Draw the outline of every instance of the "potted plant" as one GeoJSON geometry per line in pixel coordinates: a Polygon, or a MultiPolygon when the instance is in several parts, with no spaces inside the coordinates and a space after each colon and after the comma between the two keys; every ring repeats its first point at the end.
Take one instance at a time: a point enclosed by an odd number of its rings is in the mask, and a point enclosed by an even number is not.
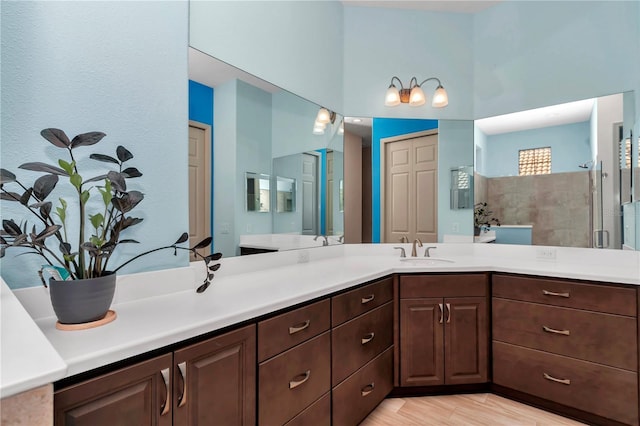
{"type": "Polygon", "coordinates": [[[482,229],[487,230],[493,225],[500,226],[500,222],[498,218],[493,217],[493,211],[489,210],[488,206],[486,202],[481,202],[474,205],[474,236],[479,236],[482,229]]]}
{"type": "Polygon", "coordinates": [[[60,324],[75,324],[99,320],[106,315],[111,304],[115,290],[116,274],[122,267],[143,256],[163,249],[188,250],[207,264],[207,275],[197,291],[202,292],[210,285],[214,273],[221,266],[213,262],[222,258],[220,253],[203,255],[196,251],[211,244],[211,236],[190,248],[179,246],[188,241],[188,234],[184,233],[172,244],[143,252],[117,266],[110,264],[111,258],[121,244],[134,244],[139,242],[126,237],[128,229],[141,223],[143,219],[134,217],[129,214],[145,197],[140,191],[127,189],[127,181],[143,175],[137,168],[127,165],[134,155],[121,145],[117,147],[115,156],[93,153],[88,158],[112,165],[111,170],[90,178],[83,177],[80,173],[75,155],[78,148],[98,144],[106,135],[100,131],[80,134],[71,139],[60,129],[48,128],[41,131],[42,137],[55,146],[67,152],[69,160],[59,159],[57,166],[39,162],[26,162],[19,169],[42,173],[31,185],[23,184],[11,171],[0,169],[0,196],[2,200],[20,203],[35,220],[34,224],[3,218],[0,234],[0,258],[8,249],[22,248],[41,257],[46,265],[38,272],[45,288],[48,284],[43,277],[43,269],[50,273],[49,288],[52,304],[60,324]],[[73,202],[59,197],[57,202],[49,200],[60,179],[66,179],[75,194],[77,212],[73,213],[73,202]],[[76,235],[72,233],[71,221],[78,226],[76,235]]]}

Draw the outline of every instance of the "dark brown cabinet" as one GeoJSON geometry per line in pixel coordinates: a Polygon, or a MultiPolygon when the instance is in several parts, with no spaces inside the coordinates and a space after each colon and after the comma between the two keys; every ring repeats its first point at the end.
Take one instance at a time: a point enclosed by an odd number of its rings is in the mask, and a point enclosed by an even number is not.
{"type": "Polygon", "coordinates": [[[400,277],[400,337],[400,386],[423,386],[483,383],[488,381],[488,286],[486,274],[457,274],[455,275],[404,275],[400,277]]]}
{"type": "Polygon", "coordinates": [[[174,384],[173,413],[174,425],[255,425],[255,393],[256,361],[255,326],[251,325],[187,347],[174,352],[174,384]]]}
{"type": "Polygon", "coordinates": [[[630,425],[639,425],[638,374],[638,326],[636,289],[619,286],[503,274],[495,274],[492,279],[493,353],[493,382],[502,387],[504,392],[515,391],[543,399],[536,402],[555,408],[581,410],[572,414],[596,424],[612,421],[630,425]],[[519,373],[527,370],[526,376],[519,373]]]}
{"type": "Polygon", "coordinates": [[[153,425],[168,426],[172,424],[170,369],[172,364],[172,354],[168,354],[74,385],[54,394],[54,425],[93,426],[149,426],[153,425]]]}
{"type": "Polygon", "coordinates": [[[250,325],[161,356],[82,382],[55,392],[54,399],[55,425],[92,426],[109,425],[128,426],[220,424],[229,425],[255,425],[255,325],[250,325]]]}

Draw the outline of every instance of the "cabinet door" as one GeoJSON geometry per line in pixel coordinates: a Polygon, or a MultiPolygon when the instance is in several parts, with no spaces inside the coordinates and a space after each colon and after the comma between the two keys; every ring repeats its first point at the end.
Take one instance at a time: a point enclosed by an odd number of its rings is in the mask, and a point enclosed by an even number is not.
{"type": "Polygon", "coordinates": [[[483,383],[487,381],[488,361],[488,323],[487,300],[483,297],[470,297],[466,298],[445,298],[445,371],[445,384],[483,383]]]}
{"type": "Polygon", "coordinates": [[[256,338],[254,324],[193,345],[174,353],[174,425],[255,425],[256,338]]]}
{"type": "Polygon", "coordinates": [[[426,298],[424,299],[401,299],[400,304],[400,366],[401,386],[424,386],[444,384],[444,358],[443,339],[444,327],[443,298],[426,298]]]}
{"type": "Polygon", "coordinates": [[[172,424],[170,382],[171,354],[167,354],[72,386],[56,392],[54,396],[55,425],[92,426],[149,426],[153,425],[168,426],[172,424]]]}

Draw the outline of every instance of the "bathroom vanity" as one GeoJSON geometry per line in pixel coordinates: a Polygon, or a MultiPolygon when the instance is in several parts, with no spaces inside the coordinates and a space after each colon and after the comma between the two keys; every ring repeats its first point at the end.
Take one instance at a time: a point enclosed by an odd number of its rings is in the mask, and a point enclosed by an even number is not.
{"type": "Polygon", "coordinates": [[[325,247],[309,251],[310,262],[298,263],[299,252],[251,255],[251,267],[245,257],[227,259],[210,289],[199,296],[194,290],[199,264],[183,270],[165,285],[153,286],[163,271],[123,277],[113,307],[119,315],[116,322],[96,329],[70,333],[55,330],[55,319],[42,310],[44,289],[17,290],[16,294],[68,368],[64,375],[55,381],[54,404],[56,424],[118,424],[119,415],[141,424],[207,424],[215,421],[227,424],[356,425],[388,395],[415,395],[463,391],[491,391],[595,424],[638,424],[638,290],[640,283],[640,257],[634,252],[609,257],[608,251],[597,252],[585,263],[590,251],[559,248],[556,262],[531,260],[534,247],[513,248],[499,245],[438,244],[437,257],[452,262],[425,262],[422,257],[401,262],[391,245],[325,247]]]}

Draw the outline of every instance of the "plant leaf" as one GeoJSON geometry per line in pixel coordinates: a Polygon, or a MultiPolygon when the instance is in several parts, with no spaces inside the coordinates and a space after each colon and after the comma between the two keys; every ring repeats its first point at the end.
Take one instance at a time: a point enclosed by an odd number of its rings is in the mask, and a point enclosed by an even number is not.
{"type": "Polygon", "coordinates": [[[117,156],[120,161],[124,163],[125,162],[133,158],[133,154],[125,148],[122,146],[118,146],[116,150],[117,156]]]}
{"type": "Polygon", "coordinates": [[[180,244],[185,242],[188,240],[189,236],[187,232],[184,232],[174,244],[180,244]]]}
{"type": "Polygon", "coordinates": [[[94,154],[96,153],[89,155],[89,158],[99,161],[103,162],[107,162],[111,163],[120,164],[118,160],[110,156],[102,154],[94,154]]]}
{"type": "Polygon", "coordinates": [[[113,188],[114,189],[119,192],[126,192],[126,185],[125,178],[121,173],[113,171],[109,171],[111,172],[108,172],[107,177],[111,183],[111,184],[113,188]]]}
{"type": "Polygon", "coordinates": [[[62,169],[58,167],[50,165],[40,162],[30,162],[22,164],[19,168],[26,170],[49,173],[61,176],[69,176],[69,173],[62,169]]]}
{"type": "Polygon", "coordinates": [[[72,149],[76,147],[93,145],[97,143],[103,138],[107,135],[102,132],[88,132],[75,136],[71,142],[71,147],[72,149]]]}
{"type": "Polygon", "coordinates": [[[59,129],[53,128],[47,128],[40,132],[41,136],[54,145],[61,148],[67,148],[71,143],[65,132],[59,129]]]}
{"type": "Polygon", "coordinates": [[[208,268],[211,271],[216,271],[220,269],[221,264],[218,263],[213,265],[208,268]]]}
{"type": "Polygon", "coordinates": [[[52,208],[52,202],[48,201],[40,204],[40,211],[41,215],[45,218],[49,218],[52,208]]]}
{"type": "Polygon", "coordinates": [[[0,168],[0,185],[7,183],[16,181],[16,175],[11,172],[3,168],[0,168]]]}
{"type": "Polygon", "coordinates": [[[43,241],[48,237],[55,234],[62,227],[59,225],[52,225],[48,226],[34,238],[32,239],[35,241],[43,241]]]}
{"type": "Polygon", "coordinates": [[[104,180],[108,176],[105,174],[97,176],[96,176],[92,178],[86,180],[82,183],[86,183],[100,181],[104,180]]]}
{"type": "Polygon", "coordinates": [[[143,175],[142,174],[138,169],[133,167],[130,167],[123,170],[122,173],[127,178],[133,178],[140,177],[143,175]]]}
{"type": "Polygon", "coordinates": [[[71,245],[68,243],[64,242],[59,245],[59,249],[62,254],[66,256],[70,255],[71,253],[71,245]]]}
{"type": "Polygon", "coordinates": [[[28,205],[30,199],[33,192],[33,188],[29,188],[24,192],[20,198],[20,203],[26,206],[28,205]]]}
{"type": "Polygon", "coordinates": [[[20,201],[21,195],[17,193],[13,192],[3,192],[1,193],[0,194],[0,198],[1,200],[12,201],[20,201]]]}
{"type": "Polygon", "coordinates": [[[73,162],[69,163],[64,160],[60,159],[59,158],[58,163],[62,169],[66,171],[68,174],[72,174],[74,173],[75,163],[76,162],[73,162]]]}
{"type": "Polygon", "coordinates": [[[132,243],[139,243],[139,241],[132,239],[123,239],[119,241],[119,244],[132,243]]]}
{"type": "Polygon", "coordinates": [[[141,218],[134,218],[129,216],[121,220],[116,227],[117,228],[121,231],[130,227],[138,224],[142,222],[144,220],[141,218]]]}
{"type": "Polygon", "coordinates": [[[81,196],[81,202],[84,204],[86,204],[90,197],[90,195],[89,191],[85,190],[86,191],[82,191],[81,196]]]}
{"type": "Polygon", "coordinates": [[[210,245],[212,240],[212,237],[210,236],[201,241],[193,247],[192,246],[191,250],[204,248],[210,245]]]}
{"type": "Polygon", "coordinates": [[[58,176],[54,174],[48,174],[40,177],[34,182],[33,191],[36,197],[40,200],[45,200],[55,187],[58,181],[58,176]]]}
{"type": "Polygon", "coordinates": [[[100,213],[98,213],[94,215],[90,215],[90,220],[94,228],[99,228],[104,222],[104,216],[100,213]]]}
{"type": "Polygon", "coordinates": [[[17,236],[22,234],[22,230],[20,228],[13,220],[9,220],[3,219],[2,223],[4,231],[5,231],[11,236],[17,237],[17,236]]]}

